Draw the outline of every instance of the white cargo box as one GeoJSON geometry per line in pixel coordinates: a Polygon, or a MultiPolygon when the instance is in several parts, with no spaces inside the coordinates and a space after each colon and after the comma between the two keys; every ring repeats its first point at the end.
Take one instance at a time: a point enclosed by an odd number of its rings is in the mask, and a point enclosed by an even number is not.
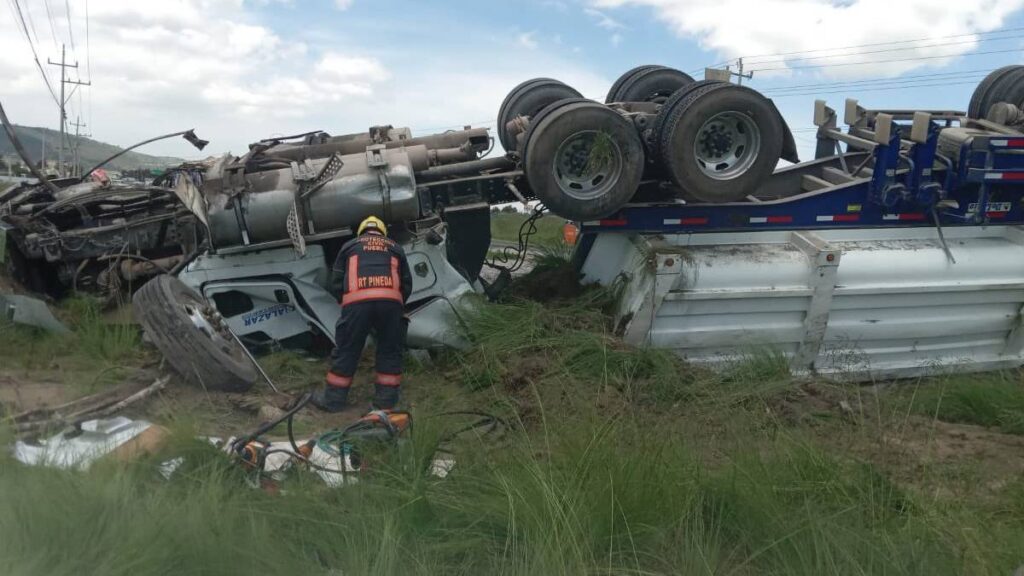
{"type": "Polygon", "coordinates": [[[628,343],[673,349],[688,360],[703,363],[733,362],[767,347],[788,357],[795,372],[809,371],[855,380],[906,377],[952,371],[976,371],[1021,366],[1024,336],[1021,311],[1024,304],[1024,230],[1018,226],[944,228],[947,244],[955,263],[947,257],[934,227],[660,235],[599,233],[583,265],[584,280],[608,285],[624,281],[624,292],[616,320],[628,343]]]}

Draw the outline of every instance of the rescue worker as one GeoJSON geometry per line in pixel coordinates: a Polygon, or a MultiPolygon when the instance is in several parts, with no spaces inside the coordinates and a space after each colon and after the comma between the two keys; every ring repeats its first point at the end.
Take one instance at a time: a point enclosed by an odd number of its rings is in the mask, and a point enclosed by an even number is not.
{"type": "Polygon", "coordinates": [[[314,394],[312,404],[327,412],[336,412],[345,408],[350,388],[368,335],[372,330],[376,341],[375,392],[372,404],[375,409],[392,409],[398,401],[401,381],[404,332],[404,305],[412,290],[412,279],[406,256],[402,248],[388,237],[385,223],[375,216],[368,216],[358,227],[357,236],[343,245],[332,268],[331,289],[340,299],[341,313],[336,325],[335,344],[324,389],[314,394]]]}

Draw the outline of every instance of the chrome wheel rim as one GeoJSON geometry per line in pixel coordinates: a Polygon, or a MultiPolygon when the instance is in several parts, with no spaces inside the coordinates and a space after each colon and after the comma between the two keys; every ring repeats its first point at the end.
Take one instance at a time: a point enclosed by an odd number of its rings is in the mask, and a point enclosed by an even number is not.
{"type": "Polygon", "coordinates": [[[554,156],[552,169],[556,182],[563,193],[575,199],[590,200],[601,197],[614,187],[620,176],[623,168],[621,151],[617,143],[607,134],[593,130],[578,132],[565,139],[558,147],[554,156]]]}
{"type": "Polygon", "coordinates": [[[759,154],[761,145],[761,137],[759,128],[751,117],[741,112],[727,111],[715,115],[705,121],[697,133],[694,145],[696,163],[704,175],[717,180],[726,180],[738,177],[750,169],[759,154]]]}

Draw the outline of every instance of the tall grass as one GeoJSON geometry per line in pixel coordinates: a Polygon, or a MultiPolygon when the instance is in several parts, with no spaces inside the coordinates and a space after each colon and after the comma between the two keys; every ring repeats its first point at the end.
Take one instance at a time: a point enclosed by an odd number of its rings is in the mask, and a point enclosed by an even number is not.
{"type": "Polygon", "coordinates": [[[0,553],[10,574],[294,574],[465,574],[496,573],[507,574],[1007,574],[1020,562],[1021,520],[916,500],[868,465],[845,462],[794,440],[780,440],[769,450],[738,451],[719,467],[703,467],[685,436],[634,418],[608,418],[596,411],[566,417],[552,405],[542,425],[532,430],[520,427],[495,446],[468,437],[451,447],[459,464],[446,480],[427,475],[424,466],[435,446],[441,420],[418,427],[411,444],[386,454],[357,485],[331,491],[307,475],[286,483],[277,497],[247,486],[242,469],[204,445],[178,439],[172,453],[185,455],[187,464],[167,482],[156,473],[157,459],[95,467],[88,474],[26,468],[4,461],[0,482],[0,553]]]}
{"type": "MultiPolygon", "coordinates": [[[[493,239],[509,242],[517,242],[520,227],[530,215],[523,213],[497,213],[491,212],[491,234],[493,239]]],[[[554,246],[565,243],[562,240],[562,227],[564,220],[547,214],[536,221],[537,231],[531,238],[531,247],[554,246]]]]}
{"type": "Polygon", "coordinates": [[[1010,434],[1024,434],[1024,384],[1020,370],[976,374],[956,374],[929,380],[923,385],[913,388],[913,394],[909,401],[914,412],[946,421],[973,424],[995,428],[1010,434]]]}
{"type": "Polygon", "coordinates": [[[112,321],[105,318],[100,302],[89,297],[77,297],[64,301],[56,313],[72,331],[68,334],[59,334],[28,326],[11,323],[0,317],[0,367],[45,372],[48,380],[66,381],[87,391],[98,385],[117,384],[124,376],[124,370],[150,360],[155,356],[142,346],[139,327],[131,323],[112,321]]]}

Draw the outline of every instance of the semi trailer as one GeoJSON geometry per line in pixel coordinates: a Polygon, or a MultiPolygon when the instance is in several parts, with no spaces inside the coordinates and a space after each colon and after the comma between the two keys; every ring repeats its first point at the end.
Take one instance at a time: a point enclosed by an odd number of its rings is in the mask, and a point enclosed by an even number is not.
{"type": "Polygon", "coordinates": [[[843,114],[849,130],[839,131],[836,113],[820,101],[814,111],[819,136],[815,160],[800,163],[791,132],[772,102],[751,88],[692,77],[664,66],[640,66],[620,76],[603,102],[588,100],[562,82],[542,77],[515,86],[499,108],[496,138],[506,153],[489,157],[495,138],[479,127],[415,138],[408,129],[377,125],[364,133],[336,136],[315,132],[257,142],[242,156],[227,155],[176,167],[147,186],[111,186],[89,173],[84,177],[24,185],[0,197],[17,272],[28,284],[50,290],[93,289],[108,293],[133,288],[136,312],[149,337],[183,375],[210,388],[245,390],[259,376],[241,344],[330,345],[339,307],[326,289],[329,263],[356,223],[370,213],[383,217],[409,254],[415,287],[408,306],[410,347],[465,346],[455,328],[466,296],[488,288],[479,278],[490,243],[490,206],[514,201],[533,202],[582,226],[577,258],[585,280],[624,286],[617,322],[629,342],[672,348],[693,361],[718,363],[767,347],[787,356],[795,369],[873,378],[957,368],[978,369],[1021,364],[1020,323],[1024,289],[1018,239],[1024,178],[1024,134],[1018,131],[1024,99],[1024,66],[999,69],[980,83],[967,111],[868,110],[849,100],[843,114]]]}

